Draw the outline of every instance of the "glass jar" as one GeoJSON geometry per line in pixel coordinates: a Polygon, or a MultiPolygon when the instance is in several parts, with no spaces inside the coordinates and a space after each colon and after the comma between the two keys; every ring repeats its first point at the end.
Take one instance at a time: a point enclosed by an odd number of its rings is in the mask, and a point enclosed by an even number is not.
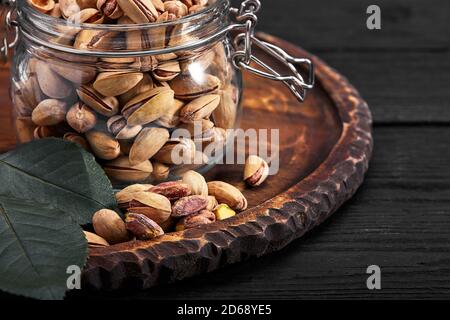
{"type": "Polygon", "coordinates": [[[8,22],[19,33],[14,55],[11,83],[11,95],[14,107],[14,119],[19,143],[25,143],[35,139],[58,137],[77,143],[94,155],[116,187],[134,183],[152,183],[176,178],[188,170],[207,171],[222,157],[228,143],[234,143],[231,129],[238,127],[241,113],[242,79],[240,70],[244,68],[266,77],[285,82],[300,99],[304,98],[305,90],[313,86],[312,64],[306,59],[295,59],[280,49],[253,37],[260,3],[256,0],[243,1],[240,9],[231,8],[229,0],[212,0],[206,9],[178,20],[148,24],[128,24],[125,18],[119,25],[76,23],[43,14],[28,5],[26,0],[16,0],[17,20],[8,22]],[[293,74],[284,77],[251,54],[252,44],[256,44],[270,54],[284,61],[293,74]],[[305,82],[297,69],[297,64],[309,65],[309,80],[305,82]],[[233,43],[230,35],[232,30],[240,30],[233,43]],[[252,61],[263,68],[250,67],[252,61]]]}

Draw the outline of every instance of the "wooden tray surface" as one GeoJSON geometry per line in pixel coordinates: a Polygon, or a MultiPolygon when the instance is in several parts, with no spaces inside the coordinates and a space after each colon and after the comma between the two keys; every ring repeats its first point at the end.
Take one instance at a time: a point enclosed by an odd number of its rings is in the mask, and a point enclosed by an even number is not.
{"type": "MultiPolygon", "coordinates": [[[[280,129],[280,173],[271,177],[258,189],[247,189],[242,182],[242,166],[218,166],[206,175],[209,180],[224,180],[240,187],[249,201],[249,209],[233,218],[194,229],[165,235],[153,241],[141,242],[131,242],[100,249],[92,249],[83,276],[83,288],[112,290],[122,288],[147,288],[158,284],[171,282],[207,272],[253,257],[261,256],[280,249],[321,223],[354,194],[362,182],[370,160],[373,144],[371,130],[371,115],[367,105],[353,86],[342,76],[318,58],[287,42],[265,34],[259,34],[261,38],[281,46],[292,55],[311,58],[316,66],[316,87],[310,92],[304,104],[300,104],[282,84],[245,74],[244,113],[242,124],[243,129],[254,128],[280,129]]],[[[8,71],[0,68],[0,151],[12,149],[15,143],[8,90],[8,71]]]]}

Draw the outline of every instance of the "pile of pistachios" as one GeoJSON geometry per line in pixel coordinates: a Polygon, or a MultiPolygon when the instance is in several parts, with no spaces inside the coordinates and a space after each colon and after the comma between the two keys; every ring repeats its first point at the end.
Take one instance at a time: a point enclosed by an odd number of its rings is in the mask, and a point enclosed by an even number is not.
{"type": "MultiPolygon", "coordinates": [[[[92,222],[95,233],[85,231],[90,247],[101,247],[129,241],[133,239],[142,240],[149,240],[173,231],[181,231],[194,228],[233,217],[239,212],[247,209],[248,205],[247,199],[239,189],[228,183],[221,181],[213,181],[207,182],[202,175],[194,171],[184,173],[181,180],[161,183],[157,185],[145,184],[135,184],[127,187],[116,194],[118,205],[125,215],[125,221],[115,211],[104,209],[95,213],[92,222]]],[[[269,170],[267,162],[258,156],[252,155],[247,158],[243,179],[249,187],[258,187],[268,178],[269,170]]]]}
{"type": "MultiPolygon", "coordinates": [[[[15,107],[17,133],[20,142],[49,137],[60,137],[78,144],[96,156],[108,175],[115,184],[145,183],[166,180],[170,175],[179,176],[189,170],[195,170],[213,161],[212,156],[222,153],[227,140],[226,130],[236,126],[239,91],[236,85],[236,76],[227,57],[226,45],[221,41],[198,52],[177,52],[160,55],[125,58],[102,58],[64,54],[38,50],[21,61],[20,69],[24,71],[13,80],[12,95],[15,107]]],[[[36,9],[49,14],[78,22],[101,23],[149,23],[177,19],[207,7],[208,0],[163,1],[159,0],[58,0],[28,0],[36,9]]],[[[108,38],[108,45],[118,43],[123,35],[89,29],[82,29],[75,32],[65,32],[72,37],[68,44],[77,49],[105,49],[104,38],[108,38]]],[[[126,32],[127,42],[131,46],[145,41],[144,31],[126,32]]],[[[152,42],[171,43],[165,37],[171,32],[165,28],[163,34],[152,34],[152,42]]],[[[130,49],[140,49],[142,45],[130,49]]]]}

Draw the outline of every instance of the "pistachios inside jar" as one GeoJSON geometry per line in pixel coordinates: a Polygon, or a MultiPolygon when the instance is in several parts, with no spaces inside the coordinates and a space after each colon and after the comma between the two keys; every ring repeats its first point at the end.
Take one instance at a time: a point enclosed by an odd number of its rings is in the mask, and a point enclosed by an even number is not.
{"type": "Polygon", "coordinates": [[[191,170],[205,171],[220,159],[229,140],[225,130],[239,126],[241,86],[241,75],[231,61],[231,47],[229,39],[224,35],[215,37],[228,23],[229,2],[225,0],[183,0],[179,1],[143,0],[18,0],[18,16],[22,34],[15,52],[11,90],[18,138],[20,143],[47,137],[58,137],[78,144],[94,154],[116,186],[165,181],[191,170]]]}

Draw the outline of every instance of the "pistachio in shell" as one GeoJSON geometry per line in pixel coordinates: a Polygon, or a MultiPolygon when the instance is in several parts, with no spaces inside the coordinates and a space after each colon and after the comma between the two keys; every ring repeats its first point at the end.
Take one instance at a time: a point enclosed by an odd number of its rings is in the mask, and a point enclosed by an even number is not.
{"type": "Polygon", "coordinates": [[[180,65],[178,61],[171,61],[160,64],[153,72],[153,76],[159,81],[168,81],[172,80],[180,74],[181,70],[180,65]]]}
{"type": "Polygon", "coordinates": [[[106,173],[112,180],[124,182],[137,183],[143,182],[148,180],[152,174],[153,168],[152,163],[148,160],[134,166],[130,164],[128,156],[121,156],[116,159],[105,164],[104,169],[106,173]]]}
{"type": "Polygon", "coordinates": [[[120,7],[123,11],[134,23],[139,24],[156,22],[159,15],[158,11],[156,9],[151,0],[137,0],[133,1],[125,0],[117,0],[120,7]]]}
{"type": "Polygon", "coordinates": [[[130,90],[138,84],[143,78],[143,74],[138,72],[104,72],[99,74],[93,84],[93,88],[97,91],[104,96],[108,97],[115,96],[119,96],[125,93],[130,90]]]}
{"type": "Polygon", "coordinates": [[[123,12],[119,5],[118,4],[117,0],[98,0],[97,3],[97,9],[103,13],[103,15],[111,19],[118,19],[123,16],[123,12]]]}
{"type": "Polygon", "coordinates": [[[87,231],[83,231],[86,239],[88,242],[88,247],[91,248],[101,248],[109,246],[109,244],[106,240],[99,236],[93,233],[87,231]]]}
{"type": "Polygon", "coordinates": [[[102,24],[104,20],[104,15],[98,10],[94,8],[87,8],[73,14],[66,20],[70,22],[70,23],[77,24],[85,23],[96,24],[102,24]]]}
{"type": "Polygon", "coordinates": [[[220,89],[221,84],[220,79],[210,74],[206,74],[199,79],[195,79],[191,76],[182,74],[173,80],[169,82],[170,86],[175,93],[175,98],[183,100],[193,100],[202,96],[215,93],[220,89]]]}
{"type": "Polygon", "coordinates": [[[203,119],[208,118],[212,113],[218,106],[220,102],[220,95],[210,94],[212,95],[205,95],[194,100],[189,103],[182,108],[180,112],[180,117],[181,121],[187,123],[191,123],[195,121],[199,121],[203,119]]]}
{"type": "Polygon", "coordinates": [[[162,195],[151,192],[140,192],[133,194],[132,199],[129,203],[128,209],[128,213],[129,212],[142,214],[153,220],[159,224],[164,222],[169,219],[172,210],[171,205],[169,199],[162,195]]]}
{"type": "Polygon", "coordinates": [[[105,160],[112,160],[117,158],[120,154],[120,147],[119,143],[116,139],[105,133],[100,131],[93,130],[86,133],[86,137],[93,152],[98,158],[105,160]]]}
{"type": "Polygon", "coordinates": [[[136,193],[149,191],[149,189],[154,186],[150,184],[133,184],[125,188],[116,193],[116,195],[115,195],[119,208],[128,208],[129,202],[133,199],[133,195],[136,193]]]}
{"type": "Polygon", "coordinates": [[[142,130],[142,126],[129,126],[126,119],[122,115],[118,115],[110,118],[107,122],[107,127],[109,131],[116,139],[123,140],[127,140],[135,138],[142,130]]]}
{"type": "Polygon", "coordinates": [[[76,91],[79,98],[87,105],[100,114],[109,117],[116,115],[119,111],[119,101],[114,96],[106,97],[104,96],[94,89],[92,85],[81,85],[76,91]]]}
{"type": "Polygon", "coordinates": [[[77,144],[81,147],[87,151],[90,151],[89,145],[86,139],[81,135],[77,133],[72,132],[68,132],[64,134],[63,139],[77,144]]]}
{"type": "Polygon", "coordinates": [[[129,240],[129,236],[124,222],[120,216],[114,211],[107,209],[103,209],[98,211],[93,215],[92,222],[95,232],[109,243],[114,244],[125,242],[129,240]]]}
{"type": "Polygon", "coordinates": [[[135,213],[129,213],[126,218],[126,228],[139,240],[150,240],[156,237],[163,235],[164,233],[163,229],[154,221],[144,215],[135,213]]]}
{"type": "Polygon", "coordinates": [[[144,161],[151,159],[165,144],[169,139],[170,134],[167,129],[154,127],[143,129],[136,138],[132,147],[129,154],[130,162],[133,165],[138,164],[144,161]]]}
{"type": "Polygon", "coordinates": [[[195,144],[191,139],[182,138],[177,140],[169,141],[160,149],[158,153],[154,155],[153,159],[160,162],[167,164],[173,164],[177,165],[184,164],[191,164],[195,158],[196,153],[196,149],[195,144]]]}
{"type": "Polygon", "coordinates": [[[94,128],[97,122],[97,117],[95,113],[86,105],[81,102],[77,102],[71,107],[67,113],[66,118],[67,123],[76,131],[79,133],[84,133],[94,128]]]}
{"type": "Polygon", "coordinates": [[[192,195],[195,195],[208,196],[208,187],[205,178],[199,173],[195,171],[191,170],[183,174],[182,178],[182,182],[186,184],[190,187],[192,195]]]}
{"type": "Polygon", "coordinates": [[[120,104],[124,106],[133,98],[151,90],[154,88],[153,80],[151,76],[146,73],[143,76],[142,80],[134,87],[125,93],[119,96],[119,100],[120,104]]]}
{"type": "Polygon", "coordinates": [[[245,210],[248,206],[246,197],[241,193],[241,191],[232,185],[225,182],[219,181],[212,181],[207,183],[209,195],[211,195],[215,197],[219,203],[223,204],[227,204],[231,208],[237,210],[245,210]]]}
{"type": "Polygon", "coordinates": [[[170,88],[164,87],[157,87],[132,99],[126,104],[122,110],[122,114],[127,118],[128,124],[132,126],[137,125],[145,125],[158,119],[164,115],[166,109],[171,107],[174,102],[174,93],[170,88]]]}
{"type": "Polygon", "coordinates": [[[60,100],[54,99],[46,99],[39,103],[32,113],[32,119],[35,124],[39,126],[51,126],[56,125],[64,121],[66,117],[67,107],[65,102],[60,100]]]}
{"type": "Polygon", "coordinates": [[[52,69],[49,64],[39,59],[36,63],[36,75],[39,86],[43,93],[49,97],[55,99],[64,99],[70,96],[73,92],[72,87],[65,79],[55,72],[52,69]]]}
{"type": "Polygon", "coordinates": [[[247,159],[245,164],[244,173],[244,181],[250,186],[255,187],[260,185],[267,179],[269,172],[269,167],[267,162],[263,159],[258,156],[254,155],[250,155],[247,159]]]}

